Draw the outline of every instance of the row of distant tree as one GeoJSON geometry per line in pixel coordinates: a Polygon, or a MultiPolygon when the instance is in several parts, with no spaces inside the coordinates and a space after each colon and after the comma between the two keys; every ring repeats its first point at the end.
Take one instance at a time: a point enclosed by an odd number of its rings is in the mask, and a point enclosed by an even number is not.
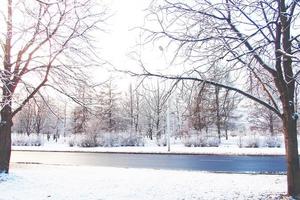
{"type": "MultiPolygon", "coordinates": [[[[78,91],[76,99],[78,100],[76,104],[62,103],[57,103],[49,97],[36,97],[29,102],[15,118],[13,128],[14,132],[30,134],[32,133],[53,135],[84,134],[93,134],[107,132],[130,132],[146,136],[152,139],[159,138],[165,134],[166,129],[167,111],[169,106],[171,130],[173,135],[178,137],[188,135],[190,130],[195,130],[199,132],[219,137],[223,136],[228,137],[228,131],[237,132],[247,129],[258,131],[265,134],[274,135],[280,131],[280,123],[277,116],[272,112],[257,104],[243,103],[245,109],[240,103],[242,99],[236,93],[207,84],[194,82],[188,83],[178,83],[175,85],[168,85],[164,82],[158,80],[154,80],[135,86],[130,84],[127,91],[120,91],[112,78],[104,83],[96,90],[82,86],[78,91]]],[[[228,82],[230,77],[225,77],[228,82]]]]}

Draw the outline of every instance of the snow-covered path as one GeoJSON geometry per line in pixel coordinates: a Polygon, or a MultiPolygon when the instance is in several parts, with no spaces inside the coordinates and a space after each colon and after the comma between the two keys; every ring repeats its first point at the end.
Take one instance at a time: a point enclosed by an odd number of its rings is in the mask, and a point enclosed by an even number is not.
{"type": "Polygon", "coordinates": [[[157,170],[149,169],[134,169],[103,167],[54,166],[52,165],[13,165],[9,176],[0,176],[0,182],[1,200],[21,200],[25,199],[36,200],[94,200],[172,200],[224,199],[228,200],[233,199],[273,199],[280,194],[284,193],[286,189],[286,176],[280,175],[219,174],[202,172],[188,171],[157,170]]]}

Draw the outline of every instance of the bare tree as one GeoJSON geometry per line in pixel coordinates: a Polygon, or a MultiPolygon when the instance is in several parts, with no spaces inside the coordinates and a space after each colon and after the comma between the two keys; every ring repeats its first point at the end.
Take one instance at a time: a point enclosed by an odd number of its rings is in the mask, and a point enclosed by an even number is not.
{"type": "MultiPolygon", "coordinates": [[[[94,107],[96,103],[97,99],[94,93],[95,93],[94,88],[89,87],[87,84],[80,82],[77,88],[77,93],[75,97],[77,101],[77,105],[73,108],[72,113],[72,121],[71,125],[73,134],[88,134],[87,132],[89,125],[91,122],[91,118],[94,117],[95,112],[95,108],[94,107]]],[[[61,119],[61,120],[64,124],[65,119],[61,119]]],[[[62,112],[60,116],[64,115],[62,112]]]]}
{"type": "Polygon", "coordinates": [[[13,129],[19,133],[26,133],[28,136],[33,132],[34,128],[34,103],[33,101],[29,101],[23,108],[21,112],[20,112],[15,116],[13,129]]]}
{"type": "Polygon", "coordinates": [[[79,79],[84,78],[83,67],[87,66],[96,61],[93,50],[91,34],[105,18],[105,11],[92,0],[77,1],[73,0],[55,1],[49,1],[27,0],[22,1],[16,0],[7,0],[1,10],[3,18],[2,21],[5,26],[6,31],[1,34],[0,41],[2,48],[1,59],[3,64],[0,71],[2,95],[1,93],[1,101],[0,144],[0,172],[8,173],[11,150],[11,135],[12,119],[37,93],[41,88],[47,85],[61,92],[67,92],[67,83],[71,83],[79,79]],[[15,102],[16,93],[22,91],[22,98],[20,102],[15,102]]]}
{"type": "MultiPolygon", "coordinates": [[[[239,101],[237,97],[234,93],[230,93],[230,91],[226,89],[222,89],[221,87],[214,86],[214,94],[212,98],[213,100],[213,113],[215,116],[213,120],[217,129],[218,137],[220,141],[221,139],[221,129],[224,129],[225,133],[226,139],[228,139],[228,133],[227,135],[228,126],[228,122],[231,118],[232,117],[232,113],[236,107],[238,105],[239,101]]],[[[228,85],[233,81],[230,80],[229,73],[227,72],[222,70],[219,65],[213,65],[208,73],[210,74],[211,80],[215,81],[216,82],[228,85]]]]}
{"type": "Polygon", "coordinates": [[[138,87],[133,89],[133,88],[132,84],[130,84],[128,93],[124,94],[126,95],[125,101],[122,103],[124,104],[123,107],[126,116],[124,117],[129,121],[130,127],[130,132],[133,132],[137,133],[139,132],[141,128],[140,120],[141,112],[140,114],[141,100],[141,96],[139,93],[138,87]]]}
{"type": "Polygon", "coordinates": [[[165,125],[166,107],[167,95],[169,91],[165,85],[159,82],[160,81],[155,79],[156,83],[148,84],[149,85],[144,85],[144,91],[142,95],[143,95],[144,103],[142,110],[147,125],[147,134],[151,140],[155,137],[157,138],[155,139],[160,139],[165,130],[165,125]]]}
{"type": "Polygon", "coordinates": [[[117,130],[121,129],[123,127],[120,127],[121,123],[120,108],[120,97],[121,93],[117,91],[117,86],[114,82],[114,80],[111,76],[111,78],[101,86],[101,90],[97,96],[98,100],[98,105],[96,109],[98,114],[98,120],[101,121],[101,129],[110,132],[110,133],[117,130]]]}
{"type": "Polygon", "coordinates": [[[295,87],[298,83],[300,74],[299,67],[299,14],[300,9],[298,1],[272,0],[258,0],[254,1],[240,0],[231,0],[215,1],[205,0],[201,1],[155,0],[150,6],[148,18],[151,22],[151,28],[143,28],[148,34],[145,42],[154,41],[161,41],[167,44],[169,49],[176,52],[174,57],[193,67],[183,73],[176,76],[172,75],[152,73],[145,69],[141,75],[161,77],[171,79],[190,80],[197,81],[234,91],[260,104],[275,113],[281,119],[283,126],[286,150],[288,194],[295,197],[300,196],[300,174],[297,135],[297,125],[298,114],[295,108],[295,87]],[[216,63],[226,71],[239,77],[239,84],[232,84],[220,83],[216,80],[208,80],[206,74],[216,63]],[[247,92],[242,80],[250,76],[250,71],[252,78],[257,80],[263,89],[264,95],[256,96],[247,92]],[[152,24],[157,21],[157,27],[152,24]]]}
{"type": "Polygon", "coordinates": [[[48,117],[49,119],[49,113],[51,113],[51,112],[48,107],[49,107],[50,102],[48,98],[41,97],[39,98],[33,98],[35,104],[34,109],[34,131],[36,134],[40,134],[43,130],[45,126],[45,124],[47,120],[48,117]]]}
{"type": "MultiPolygon", "coordinates": [[[[209,127],[213,124],[213,120],[215,112],[214,103],[215,103],[212,98],[214,94],[211,89],[215,88],[208,85],[202,84],[198,84],[198,86],[193,87],[192,90],[194,90],[193,94],[193,98],[191,102],[189,110],[190,112],[189,116],[189,120],[192,126],[195,130],[201,131],[204,129],[206,133],[208,133],[209,127]]],[[[220,124],[220,120],[219,123],[217,121],[216,123],[220,124]]]]}
{"type": "Polygon", "coordinates": [[[22,133],[26,133],[28,136],[32,133],[40,134],[43,130],[48,117],[51,112],[49,109],[49,101],[48,97],[47,99],[39,97],[34,97],[36,98],[31,99],[15,117],[14,120],[14,125],[12,128],[18,132],[22,133]]]}
{"type": "Polygon", "coordinates": [[[174,133],[175,137],[179,137],[180,139],[183,135],[181,134],[183,133],[182,130],[184,125],[185,119],[185,113],[187,109],[185,107],[186,103],[185,101],[184,94],[180,92],[182,90],[177,90],[174,94],[175,98],[173,99],[175,99],[173,103],[174,105],[174,121],[174,133]]]}
{"type": "Polygon", "coordinates": [[[249,115],[248,120],[249,121],[251,125],[250,129],[255,130],[266,132],[273,136],[281,132],[282,132],[280,125],[280,118],[273,112],[268,109],[267,109],[259,104],[255,103],[252,103],[249,115]]]}
{"type": "Polygon", "coordinates": [[[88,119],[88,113],[89,115],[87,108],[83,106],[78,105],[73,109],[72,116],[72,133],[75,134],[82,134],[86,132],[87,125],[88,119]]]}
{"type": "Polygon", "coordinates": [[[232,129],[232,120],[237,118],[236,117],[233,112],[237,109],[238,105],[241,101],[241,98],[236,95],[236,93],[232,94],[230,94],[230,90],[225,90],[224,99],[223,97],[222,103],[223,101],[221,110],[222,122],[223,128],[225,132],[225,139],[228,140],[228,131],[231,127],[232,129]]]}

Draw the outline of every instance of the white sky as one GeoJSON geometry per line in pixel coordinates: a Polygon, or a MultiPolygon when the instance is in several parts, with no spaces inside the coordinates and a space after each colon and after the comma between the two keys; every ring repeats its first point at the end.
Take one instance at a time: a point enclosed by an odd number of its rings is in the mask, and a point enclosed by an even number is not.
{"type": "MultiPolygon", "coordinates": [[[[139,41],[140,30],[136,27],[142,26],[144,22],[144,18],[146,14],[145,10],[151,1],[149,0],[128,0],[124,1],[116,0],[105,0],[104,2],[108,5],[113,15],[107,22],[107,34],[101,35],[101,39],[99,36],[99,46],[102,58],[103,58],[119,69],[128,69],[134,71],[140,69],[137,62],[130,58],[128,54],[135,50],[139,50],[139,46],[136,46],[139,41]]],[[[143,59],[148,67],[155,68],[161,68],[166,65],[166,63],[163,54],[157,46],[153,46],[149,43],[147,47],[143,47],[142,54],[143,59]]],[[[124,88],[127,84],[123,82],[130,82],[126,77],[123,81],[119,79],[120,85],[124,88]]]]}
{"type": "MultiPolygon", "coordinates": [[[[112,15],[106,22],[106,27],[104,27],[106,33],[97,33],[96,38],[100,53],[100,57],[109,62],[118,69],[129,69],[133,71],[140,69],[137,62],[129,58],[128,54],[138,48],[136,47],[139,37],[140,30],[133,28],[142,26],[144,22],[144,18],[146,14],[145,10],[151,2],[151,0],[128,0],[124,1],[120,0],[98,0],[103,2],[103,4],[107,6],[109,10],[109,14],[112,15]]],[[[163,54],[156,45],[156,48],[149,45],[143,50],[144,60],[148,67],[155,68],[166,65],[163,54]]],[[[131,81],[134,83],[134,80],[124,74],[119,74],[116,84],[120,87],[119,90],[127,90],[131,81]]],[[[102,82],[110,77],[110,73],[102,69],[93,71],[96,82],[102,82]]],[[[6,12],[5,10],[7,1],[3,1],[4,6],[0,7],[0,12],[6,12]]],[[[105,65],[106,69],[112,69],[112,66],[105,65]]],[[[0,22],[3,22],[3,18],[1,18],[0,22]]]]}
{"type": "Polygon", "coordinates": [[[143,23],[143,19],[144,15],[143,10],[146,4],[146,0],[131,0],[121,1],[113,0],[109,0],[108,6],[111,8],[112,16],[108,21],[107,33],[105,38],[100,40],[100,45],[103,50],[102,54],[114,64],[123,64],[128,61],[126,54],[131,51],[133,46],[134,46],[138,36],[138,30],[130,30],[135,27],[139,26],[143,23]]]}
{"type": "MultiPolygon", "coordinates": [[[[136,71],[141,69],[138,65],[138,63],[129,57],[129,53],[140,48],[136,46],[139,41],[140,29],[137,28],[140,27],[144,24],[144,19],[147,12],[144,10],[148,7],[152,0],[102,0],[98,0],[108,7],[108,11],[111,16],[105,23],[108,24],[104,28],[107,33],[96,33],[97,46],[99,47],[100,57],[112,64],[116,68],[125,70],[128,69],[132,71],[136,71]]],[[[145,47],[142,47],[142,55],[143,61],[146,65],[148,67],[152,69],[165,69],[167,65],[164,53],[158,48],[159,44],[155,44],[156,46],[149,44],[145,47]]],[[[96,70],[94,75],[96,80],[101,83],[111,75],[106,71],[112,69],[110,65],[105,65],[105,70],[102,69],[96,70]]],[[[118,79],[119,85],[125,89],[129,84],[129,79],[128,76],[123,80],[118,79]],[[124,84],[125,81],[128,84],[124,84]]],[[[3,6],[0,11],[7,7],[3,6]]],[[[6,4],[6,0],[2,3],[6,4]]],[[[127,76],[122,74],[121,76],[127,76]]]]}

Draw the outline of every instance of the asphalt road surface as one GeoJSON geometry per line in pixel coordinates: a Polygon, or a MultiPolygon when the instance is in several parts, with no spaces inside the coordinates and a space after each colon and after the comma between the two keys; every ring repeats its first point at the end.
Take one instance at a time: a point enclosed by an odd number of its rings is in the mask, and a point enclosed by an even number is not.
{"type": "Polygon", "coordinates": [[[170,169],[173,170],[193,170],[215,172],[238,173],[254,173],[277,174],[286,174],[286,164],[284,156],[249,156],[215,155],[189,155],[167,154],[142,154],[120,153],[88,153],[66,152],[46,152],[24,151],[12,151],[11,163],[30,163],[39,164],[62,165],[109,166],[111,167],[134,168],[170,169]]]}

